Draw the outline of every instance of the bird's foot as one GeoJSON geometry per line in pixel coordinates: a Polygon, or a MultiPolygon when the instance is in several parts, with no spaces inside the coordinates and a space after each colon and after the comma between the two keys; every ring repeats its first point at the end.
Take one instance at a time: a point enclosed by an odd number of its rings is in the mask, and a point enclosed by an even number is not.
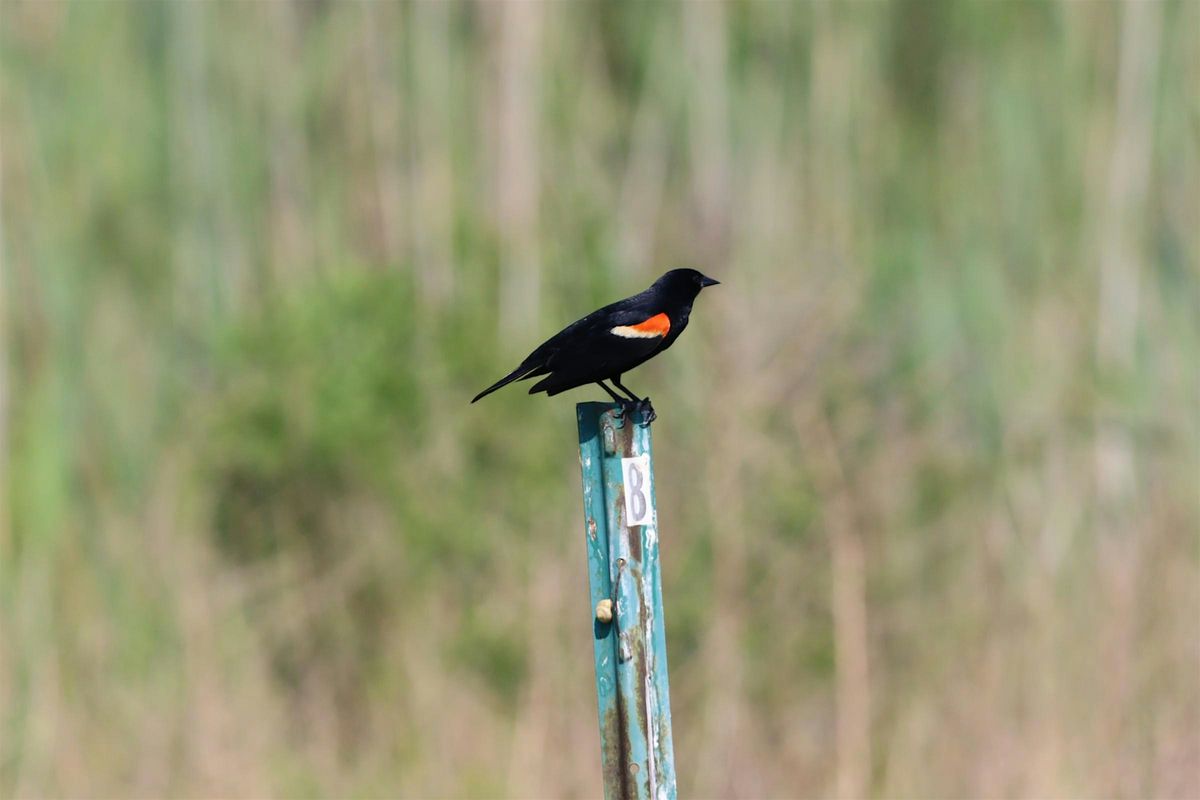
{"type": "Polygon", "coordinates": [[[639,424],[646,426],[650,425],[657,417],[656,413],[649,397],[647,397],[633,404],[633,412],[636,419],[640,414],[641,419],[639,424]]]}
{"type": "Polygon", "coordinates": [[[638,400],[629,399],[620,401],[620,414],[644,426],[650,425],[657,417],[649,397],[638,400]]]}

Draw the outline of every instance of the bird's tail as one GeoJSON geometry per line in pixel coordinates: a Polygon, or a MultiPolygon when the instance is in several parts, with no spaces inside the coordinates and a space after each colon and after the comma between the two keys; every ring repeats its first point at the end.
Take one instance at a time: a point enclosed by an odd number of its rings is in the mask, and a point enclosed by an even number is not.
{"type": "Polygon", "coordinates": [[[493,392],[515,381],[533,377],[541,374],[545,374],[545,369],[541,366],[536,364],[532,365],[526,362],[498,381],[475,396],[470,402],[473,403],[493,392]]]}

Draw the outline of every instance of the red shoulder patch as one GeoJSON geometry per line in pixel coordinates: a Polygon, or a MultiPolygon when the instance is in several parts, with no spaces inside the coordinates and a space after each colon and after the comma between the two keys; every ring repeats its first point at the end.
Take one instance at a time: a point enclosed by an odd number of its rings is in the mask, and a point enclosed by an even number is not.
{"type": "Polygon", "coordinates": [[[614,335],[630,338],[640,338],[665,337],[670,329],[670,321],[668,315],[664,313],[659,313],[639,323],[632,325],[614,327],[610,330],[614,335]]]}
{"type": "Polygon", "coordinates": [[[666,313],[659,313],[640,323],[629,327],[640,332],[649,333],[662,336],[667,334],[670,329],[670,320],[666,313]]]}

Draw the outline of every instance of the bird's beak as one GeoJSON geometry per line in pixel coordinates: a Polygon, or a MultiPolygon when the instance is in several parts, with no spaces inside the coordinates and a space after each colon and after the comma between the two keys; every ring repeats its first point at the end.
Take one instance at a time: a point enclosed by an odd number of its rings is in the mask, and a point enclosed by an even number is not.
{"type": "Polygon", "coordinates": [[[701,280],[701,287],[703,288],[720,284],[720,282],[707,276],[703,276],[701,280]]]}

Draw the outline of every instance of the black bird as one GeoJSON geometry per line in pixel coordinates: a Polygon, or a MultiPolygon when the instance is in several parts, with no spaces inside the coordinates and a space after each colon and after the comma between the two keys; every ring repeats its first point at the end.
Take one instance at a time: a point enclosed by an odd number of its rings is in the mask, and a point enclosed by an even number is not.
{"type": "Polygon", "coordinates": [[[472,403],[514,381],[546,376],[531,387],[529,394],[544,391],[550,396],[589,383],[596,383],[625,408],[644,411],[646,422],[656,417],[648,398],[640,398],[620,383],[622,375],[671,346],[687,325],[693,302],[702,289],[720,283],[693,269],[676,269],[667,272],[645,291],[597,310],[570,325],[535,349],[516,369],[474,397],[472,403]],[[605,383],[608,379],[628,397],[621,397],[605,383]]]}

